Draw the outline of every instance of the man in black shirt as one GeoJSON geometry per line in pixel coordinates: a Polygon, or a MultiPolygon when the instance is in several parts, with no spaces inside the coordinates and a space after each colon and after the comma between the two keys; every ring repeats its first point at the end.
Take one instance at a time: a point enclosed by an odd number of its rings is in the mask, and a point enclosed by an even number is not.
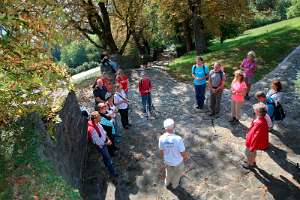
{"type": "Polygon", "coordinates": [[[103,82],[100,78],[99,80],[98,78],[97,83],[93,91],[93,93],[95,100],[95,110],[98,110],[98,107],[97,107],[99,103],[105,102],[106,98],[105,98],[107,93],[107,89],[103,84],[103,82]]]}

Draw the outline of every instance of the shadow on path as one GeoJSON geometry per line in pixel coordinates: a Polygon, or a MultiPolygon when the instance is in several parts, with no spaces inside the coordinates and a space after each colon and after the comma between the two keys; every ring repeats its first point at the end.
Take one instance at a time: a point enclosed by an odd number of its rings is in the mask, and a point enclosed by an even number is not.
{"type": "Polygon", "coordinates": [[[258,168],[254,171],[254,173],[256,178],[263,184],[264,184],[268,192],[273,196],[275,200],[294,199],[300,199],[300,189],[286,178],[287,177],[281,176],[280,175],[280,179],[278,179],[273,176],[262,169],[258,168]]]}
{"type": "Polygon", "coordinates": [[[269,156],[283,169],[292,175],[295,180],[299,183],[300,183],[300,170],[296,163],[292,163],[292,162],[287,160],[287,152],[283,151],[285,150],[280,149],[275,146],[271,144],[270,143],[268,150],[266,151],[269,156]]]}

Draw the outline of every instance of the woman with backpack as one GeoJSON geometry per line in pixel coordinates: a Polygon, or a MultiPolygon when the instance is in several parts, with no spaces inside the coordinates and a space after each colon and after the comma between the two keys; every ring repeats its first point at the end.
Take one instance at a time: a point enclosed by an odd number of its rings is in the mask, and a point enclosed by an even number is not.
{"type": "Polygon", "coordinates": [[[278,80],[273,80],[271,84],[271,89],[267,92],[266,97],[268,98],[272,98],[277,106],[278,103],[281,103],[282,99],[282,91],[281,93],[282,87],[281,82],[278,80]]]}
{"type": "Polygon", "coordinates": [[[195,92],[196,99],[197,105],[196,109],[198,109],[202,110],[204,105],[205,98],[206,84],[207,79],[208,81],[209,73],[209,67],[205,65],[204,66],[204,61],[202,57],[198,56],[196,58],[196,64],[192,66],[192,76],[194,84],[195,92]]]}
{"type": "Polygon", "coordinates": [[[271,89],[267,92],[266,96],[268,99],[272,99],[274,103],[274,115],[273,120],[278,121],[283,120],[285,117],[285,113],[282,106],[282,94],[281,89],[282,91],[282,85],[280,81],[278,80],[273,80],[271,84],[271,89]]]}
{"type": "Polygon", "coordinates": [[[209,82],[208,80],[210,91],[210,105],[211,113],[208,115],[212,116],[217,115],[220,111],[220,107],[222,95],[224,87],[225,79],[225,75],[219,62],[215,62],[212,69],[209,74],[209,82]]]}

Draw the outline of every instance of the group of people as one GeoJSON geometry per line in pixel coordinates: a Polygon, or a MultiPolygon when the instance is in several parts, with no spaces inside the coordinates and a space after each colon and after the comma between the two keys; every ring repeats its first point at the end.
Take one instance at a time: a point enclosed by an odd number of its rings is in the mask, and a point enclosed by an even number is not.
{"type": "MultiPolygon", "coordinates": [[[[282,86],[280,80],[273,80],[271,88],[266,94],[262,91],[255,92],[255,97],[258,101],[253,106],[253,111],[255,115],[246,135],[245,150],[246,160],[241,166],[248,170],[252,170],[256,165],[256,154],[257,150],[267,150],[269,143],[269,137],[268,132],[272,128],[274,120],[282,120],[285,116],[281,103],[282,95],[282,86]]],[[[219,62],[215,62],[212,70],[209,71],[209,67],[205,65],[202,57],[196,56],[196,64],[192,66],[192,74],[195,92],[196,102],[197,104],[196,109],[203,110],[205,99],[206,84],[208,83],[208,87],[210,91],[210,116],[219,116],[222,95],[226,79],[226,75],[223,68],[219,62]]],[[[176,189],[184,169],[184,162],[188,160],[189,156],[185,149],[183,141],[181,137],[175,134],[175,123],[173,119],[166,119],[164,122],[165,133],[159,139],[159,148],[161,157],[163,158],[166,172],[165,185],[169,189],[176,189]]],[[[241,108],[244,101],[250,99],[249,93],[254,79],[255,71],[257,66],[254,52],[250,51],[240,65],[240,69],[234,72],[234,78],[231,84],[231,118],[229,121],[233,125],[240,121],[241,115],[241,108]]]]}
{"type": "MultiPolygon", "coordinates": [[[[265,150],[268,146],[268,131],[272,128],[274,120],[282,120],[285,116],[281,103],[282,93],[282,86],[280,80],[273,80],[272,83],[271,88],[266,94],[262,91],[257,91],[254,96],[256,97],[257,103],[253,105],[253,110],[255,114],[255,119],[253,120],[246,137],[246,150],[247,162],[243,167],[247,169],[253,168],[256,164],[255,160],[256,150],[265,150]]],[[[203,60],[200,56],[196,56],[196,64],[192,66],[192,75],[194,82],[195,93],[197,105],[197,109],[203,110],[205,99],[206,84],[208,83],[210,94],[210,116],[218,116],[220,109],[222,95],[226,78],[224,70],[219,62],[215,62],[212,70],[209,71],[209,67],[205,65],[203,60]]],[[[255,51],[250,51],[240,64],[240,68],[234,72],[234,78],[231,84],[231,119],[228,121],[233,124],[237,124],[241,118],[241,108],[245,100],[251,99],[249,93],[254,79],[257,66],[255,51]]]]}
{"type": "MultiPolygon", "coordinates": [[[[108,169],[111,176],[116,177],[117,175],[114,168],[111,157],[113,157],[118,149],[117,145],[120,141],[120,135],[118,129],[118,112],[120,115],[120,119],[122,126],[127,131],[131,126],[128,115],[129,105],[128,92],[129,94],[129,79],[127,75],[125,75],[122,69],[117,69],[114,79],[104,74],[96,79],[92,87],[95,104],[94,109],[90,116],[90,120],[88,122],[88,137],[91,142],[96,145],[97,148],[103,158],[103,162],[108,169]]],[[[150,80],[143,70],[140,74],[140,79],[138,83],[138,87],[141,98],[144,116],[147,116],[153,107],[151,97],[152,84],[150,80]]]]}
{"type": "MultiPolygon", "coordinates": [[[[93,92],[95,100],[95,111],[91,113],[91,118],[88,124],[88,135],[90,140],[97,146],[98,150],[102,155],[104,163],[113,177],[118,176],[113,166],[111,157],[118,148],[115,146],[118,141],[117,120],[118,113],[120,113],[121,121],[123,128],[127,130],[131,125],[128,119],[128,114],[129,102],[128,98],[129,86],[129,79],[119,68],[116,73],[115,81],[115,85],[111,84],[112,80],[105,76],[98,78],[93,86],[93,92]]],[[[255,115],[246,136],[246,147],[245,154],[247,159],[243,165],[244,168],[250,170],[256,166],[256,150],[266,150],[269,144],[268,133],[273,125],[273,121],[284,119],[284,113],[281,105],[282,87],[279,80],[273,80],[271,88],[266,94],[262,91],[255,92],[255,97],[258,101],[253,106],[253,111],[255,115]]],[[[196,109],[203,110],[205,101],[205,95],[207,84],[210,91],[210,116],[219,116],[222,96],[226,79],[226,75],[222,66],[219,62],[215,62],[211,71],[205,63],[202,57],[196,56],[196,64],[192,66],[192,74],[197,105],[196,109]]],[[[166,172],[165,185],[174,189],[178,186],[181,175],[184,169],[184,162],[188,160],[189,156],[185,148],[183,140],[181,137],[175,134],[175,123],[173,119],[166,119],[163,124],[165,129],[165,133],[159,137],[159,146],[160,154],[164,162],[166,172]]],[[[250,51],[242,62],[239,70],[234,71],[234,78],[231,84],[231,119],[228,121],[233,125],[237,124],[241,118],[241,108],[245,100],[250,100],[250,94],[249,93],[254,79],[255,71],[257,66],[254,52],[250,51]]],[[[146,76],[144,70],[140,74],[141,77],[138,83],[138,88],[140,93],[144,115],[147,117],[153,108],[151,96],[152,86],[151,80],[146,76]]]]}

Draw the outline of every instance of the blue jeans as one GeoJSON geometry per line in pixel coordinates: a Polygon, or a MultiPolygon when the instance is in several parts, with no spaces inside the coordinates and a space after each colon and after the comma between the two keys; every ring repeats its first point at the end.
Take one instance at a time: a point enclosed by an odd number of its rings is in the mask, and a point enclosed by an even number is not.
{"type": "Polygon", "coordinates": [[[151,93],[148,94],[144,96],[141,96],[142,98],[143,112],[146,113],[147,113],[147,111],[146,107],[148,106],[149,111],[151,111],[152,101],[151,97],[151,93]]]}
{"type": "Polygon", "coordinates": [[[114,169],[111,157],[108,151],[107,145],[104,145],[102,148],[98,147],[98,150],[101,155],[102,155],[103,159],[103,161],[105,165],[109,171],[109,173],[113,176],[117,175],[116,174],[115,169],[114,169]]]}
{"type": "Polygon", "coordinates": [[[199,106],[202,110],[204,104],[205,98],[206,84],[202,84],[204,85],[194,85],[195,89],[196,103],[197,101],[198,108],[199,106]]]}

